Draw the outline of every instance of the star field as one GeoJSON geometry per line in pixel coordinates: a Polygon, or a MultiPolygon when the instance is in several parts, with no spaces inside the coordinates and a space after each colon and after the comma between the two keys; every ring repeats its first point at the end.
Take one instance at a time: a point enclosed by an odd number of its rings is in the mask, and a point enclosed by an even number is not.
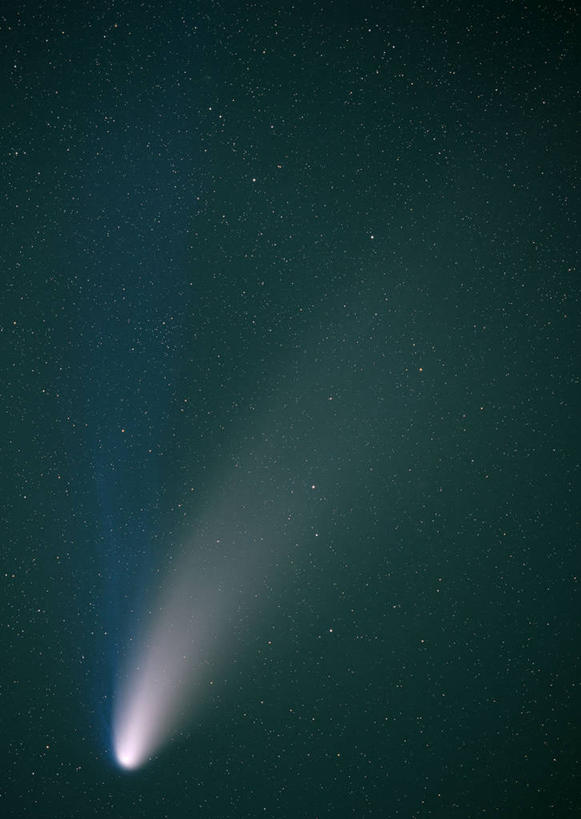
{"type": "Polygon", "coordinates": [[[566,3],[268,2],[38,2],[7,8],[0,22],[2,65],[1,331],[3,582],[3,775],[0,810],[5,817],[332,817],[574,816],[579,800],[579,637],[576,509],[579,491],[578,242],[577,15],[566,3]],[[115,766],[110,727],[125,658],[164,609],[165,582],[182,590],[179,611],[195,612],[199,642],[190,714],[142,768],[128,773],[115,766]]]}

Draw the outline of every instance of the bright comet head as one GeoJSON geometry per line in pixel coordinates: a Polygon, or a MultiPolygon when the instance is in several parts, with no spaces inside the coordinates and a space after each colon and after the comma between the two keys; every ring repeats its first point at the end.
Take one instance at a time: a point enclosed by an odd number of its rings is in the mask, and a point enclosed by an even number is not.
{"type": "Polygon", "coordinates": [[[119,750],[117,748],[115,752],[118,764],[123,768],[128,770],[132,770],[138,767],[139,763],[139,758],[137,754],[130,750],[129,751],[119,750]]]}
{"type": "Polygon", "coordinates": [[[147,757],[148,751],[144,726],[144,714],[137,713],[133,705],[127,710],[117,726],[114,738],[114,754],[119,766],[127,770],[134,770],[142,765],[147,757]]]}

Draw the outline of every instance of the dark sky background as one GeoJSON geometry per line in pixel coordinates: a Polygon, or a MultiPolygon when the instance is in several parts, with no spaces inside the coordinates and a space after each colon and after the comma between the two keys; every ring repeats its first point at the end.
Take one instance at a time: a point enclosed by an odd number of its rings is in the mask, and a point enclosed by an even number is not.
{"type": "Polygon", "coordinates": [[[478,2],[76,2],[8,3],[1,16],[1,203],[2,584],[1,815],[7,817],[450,817],[561,817],[577,815],[580,795],[578,553],[579,454],[578,101],[577,20],[570,3],[478,2]],[[142,769],[129,774],[116,768],[111,751],[111,708],[126,643],[143,622],[160,580],[186,550],[227,584],[214,593],[235,596],[224,641],[219,634],[207,658],[205,689],[193,693],[193,719],[142,769]],[[241,560],[252,569],[248,577],[231,578],[241,560]]]}

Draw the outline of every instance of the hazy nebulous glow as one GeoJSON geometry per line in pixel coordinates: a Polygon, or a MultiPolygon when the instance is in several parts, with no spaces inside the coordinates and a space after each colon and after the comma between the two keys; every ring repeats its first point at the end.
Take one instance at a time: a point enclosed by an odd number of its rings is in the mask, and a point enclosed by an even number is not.
{"type": "MultiPolygon", "coordinates": [[[[138,769],[170,739],[176,730],[187,723],[192,708],[199,705],[208,691],[210,668],[231,658],[233,646],[271,594],[273,580],[300,537],[295,531],[316,493],[311,466],[305,476],[306,452],[317,452],[317,472],[325,462],[332,463],[338,438],[344,440],[354,460],[361,446],[356,434],[344,439],[342,420],[354,417],[350,408],[315,423],[300,402],[290,402],[282,389],[271,417],[282,415],[288,420],[279,428],[266,425],[259,435],[249,436],[250,448],[236,454],[231,475],[215,487],[217,501],[196,522],[195,533],[167,578],[165,588],[142,627],[143,638],[130,644],[134,646],[121,670],[113,715],[113,748],[118,765],[126,769],[138,769]],[[304,476],[305,494],[299,492],[299,476],[304,476]],[[285,433],[286,428],[294,430],[291,437],[285,433]]],[[[302,393],[317,395],[317,374],[314,370],[310,377],[305,376],[302,393]]]]}

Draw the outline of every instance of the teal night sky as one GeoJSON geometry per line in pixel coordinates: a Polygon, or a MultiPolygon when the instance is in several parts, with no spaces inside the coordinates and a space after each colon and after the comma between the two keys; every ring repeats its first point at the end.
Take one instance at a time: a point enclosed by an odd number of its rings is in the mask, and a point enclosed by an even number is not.
{"type": "MultiPolygon", "coordinates": [[[[408,819],[491,816],[559,819],[576,815],[581,797],[579,571],[579,371],[578,22],[571,3],[556,2],[239,2],[27,1],[6,6],[0,18],[2,72],[0,300],[2,427],[2,672],[0,815],[9,819],[310,817],[408,819]],[[148,674],[141,639],[159,656],[183,635],[173,656],[186,675],[168,698],[181,704],[180,718],[134,771],[121,768],[115,730],[135,665],[148,674]]],[[[149,700],[142,720],[152,719],[158,707],[149,700]]]]}

